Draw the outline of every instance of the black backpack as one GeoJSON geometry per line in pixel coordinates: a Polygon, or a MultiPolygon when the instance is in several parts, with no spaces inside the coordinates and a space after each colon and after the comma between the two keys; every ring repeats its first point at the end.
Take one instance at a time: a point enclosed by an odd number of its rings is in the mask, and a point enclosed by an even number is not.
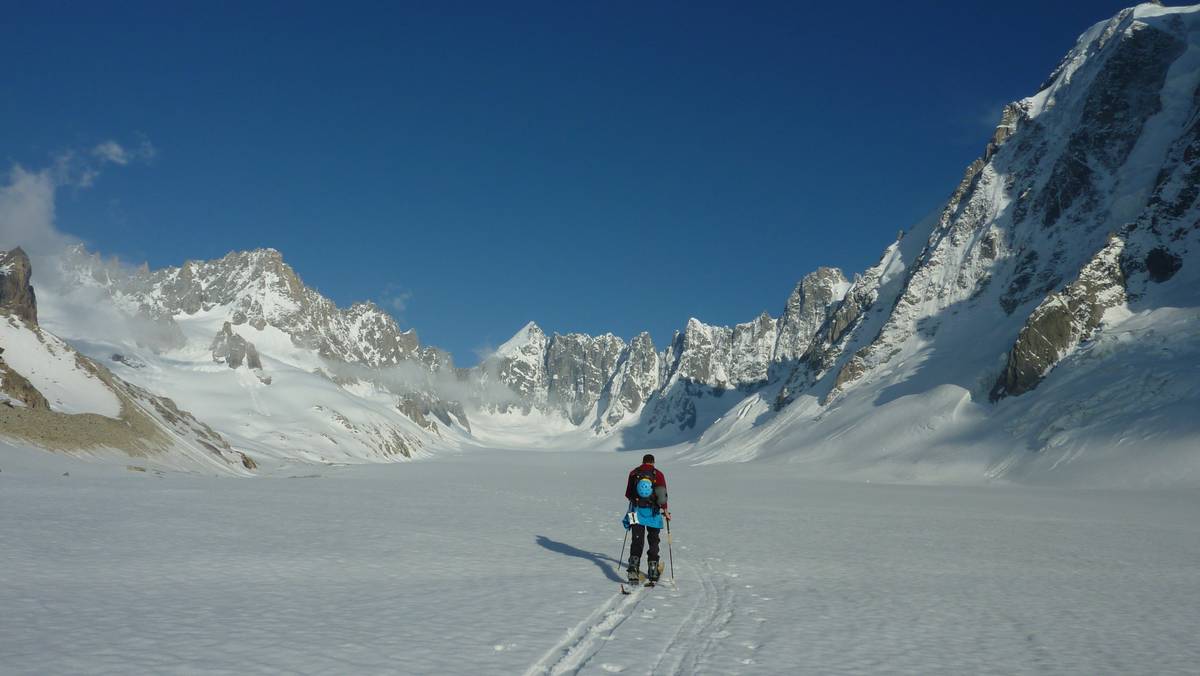
{"type": "Polygon", "coordinates": [[[652,468],[642,468],[640,467],[633,472],[632,484],[634,487],[633,500],[635,507],[650,507],[654,508],[655,512],[659,511],[660,504],[666,500],[666,493],[664,488],[658,484],[656,471],[652,468]],[[642,498],[636,494],[636,485],[643,479],[648,479],[654,487],[654,492],[649,498],[642,498]]]}

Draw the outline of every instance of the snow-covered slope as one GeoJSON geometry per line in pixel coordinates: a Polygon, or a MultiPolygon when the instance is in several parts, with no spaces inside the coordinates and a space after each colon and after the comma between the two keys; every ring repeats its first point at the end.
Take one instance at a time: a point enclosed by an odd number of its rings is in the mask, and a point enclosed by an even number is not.
{"type": "Polygon", "coordinates": [[[19,318],[7,317],[0,321],[0,343],[3,347],[3,355],[8,367],[24,376],[35,389],[43,395],[52,411],[69,414],[90,413],[114,419],[120,415],[120,403],[116,395],[91,371],[80,364],[77,353],[55,336],[36,331],[19,318]]]}

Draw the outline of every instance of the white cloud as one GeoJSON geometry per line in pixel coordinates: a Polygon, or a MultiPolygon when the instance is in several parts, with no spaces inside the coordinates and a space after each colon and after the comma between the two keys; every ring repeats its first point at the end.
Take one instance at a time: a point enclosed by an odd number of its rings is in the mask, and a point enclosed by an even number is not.
{"type": "Polygon", "coordinates": [[[325,370],[336,376],[374,383],[396,394],[419,393],[430,393],[444,401],[470,402],[499,405],[520,403],[520,397],[495,377],[488,378],[483,382],[462,379],[453,371],[442,370],[432,373],[422,364],[415,362],[405,362],[395,366],[376,368],[342,362],[328,361],[325,370]]]}
{"type": "Polygon", "coordinates": [[[411,291],[405,289],[394,283],[390,283],[385,288],[381,297],[381,305],[397,313],[401,313],[405,312],[413,295],[411,291]]]}
{"type": "Polygon", "coordinates": [[[389,306],[394,310],[398,312],[403,312],[406,310],[408,301],[412,298],[412,292],[403,292],[388,299],[389,306]]]}
{"type": "Polygon", "coordinates": [[[91,153],[101,164],[108,163],[125,166],[133,162],[148,163],[156,157],[158,151],[147,139],[142,138],[136,147],[129,149],[114,140],[107,140],[97,145],[92,149],[91,153]]]}
{"type": "Polygon", "coordinates": [[[54,223],[55,215],[55,193],[58,186],[53,170],[48,169],[32,172],[20,166],[13,166],[0,188],[0,249],[7,250],[20,246],[31,254],[48,254],[58,251],[70,243],[70,239],[58,231],[54,223]]]}
{"type": "Polygon", "coordinates": [[[112,140],[108,140],[94,147],[92,151],[93,155],[103,161],[111,162],[122,166],[127,165],[130,160],[129,153],[118,143],[112,140]]]}

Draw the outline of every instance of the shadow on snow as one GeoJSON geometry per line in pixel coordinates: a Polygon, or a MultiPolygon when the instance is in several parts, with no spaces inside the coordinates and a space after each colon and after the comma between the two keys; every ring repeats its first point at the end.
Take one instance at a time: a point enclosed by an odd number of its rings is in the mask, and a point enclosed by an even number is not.
{"type": "Polygon", "coordinates": [[[590,552],[582,550],[562,542],[555,541],[542,535],[537,535],[536,540],[538,545],[550,551],[568,556],[584,559],[591,562],[601,569],[609,579],[615,582],[622,582],[626,581],[617,572],[621,563],[612,557],[595,552],[590,552]]]}

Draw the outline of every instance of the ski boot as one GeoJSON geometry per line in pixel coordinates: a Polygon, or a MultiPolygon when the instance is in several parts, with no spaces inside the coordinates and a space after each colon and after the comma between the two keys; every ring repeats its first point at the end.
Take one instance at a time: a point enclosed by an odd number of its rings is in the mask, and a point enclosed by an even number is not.
{"type": "Polygon", "coordinates": [[[648,559],[648,569],[646,586],[654,586],[659,579],[661,573],[662,567],[661,561],[658,559],[648,559]]]}
{"type": "Polygon", "coordinates": [[[628,567],[627,569],[628,581],[632,586],[640,583],[640,574],[639,570],[640,566],[640,556],[630,556],[628,567]]]}

